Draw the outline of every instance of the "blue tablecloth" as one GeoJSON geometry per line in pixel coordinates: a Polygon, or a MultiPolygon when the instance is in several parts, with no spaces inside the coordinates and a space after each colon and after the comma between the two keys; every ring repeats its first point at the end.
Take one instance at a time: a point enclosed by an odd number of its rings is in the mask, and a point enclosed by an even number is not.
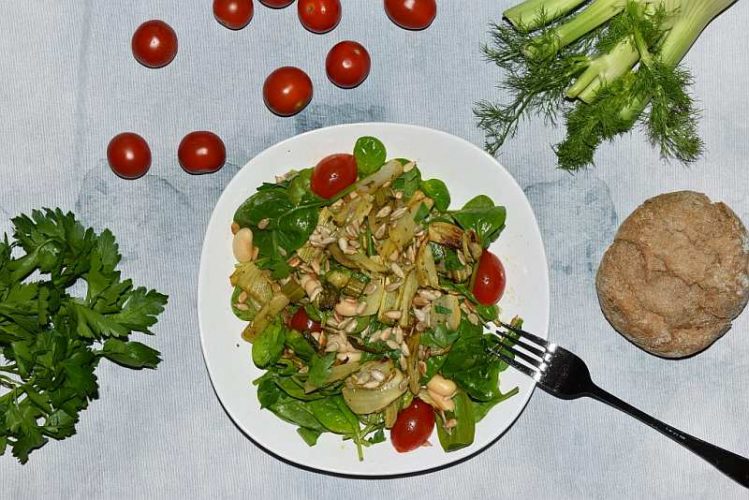
{"type": "MultiPolygon", "coordinates": [[[[425,498],[746,498],[746,491],[695,456],[628,417],[591,400],[564,402],[537,391],[520,419],[499,442],[470,461],[424,476],[391,480],[360,481],[307,472],[278,461],[254,445],[231,423],[213,392],[200,351],[196,307],[197,273],[203,232],[216,199],[237,169],[264,148],[305,130],[338,123],[373,120],[412,123],[445,130],[480,145],[484,140],[471,115],[472,102],[497,95],[498,69],[484,62],[479,50],[488,26],[512,1],[442,0],[436,23],[425,32],[406,32],[389,21],[376,0],[345,0],[343,20],[337,30],[319,37],[299,25],[295,8],[270,10],[255,2],[255,18],[247,29],[234,33],[215,23],[209,1],[2,1],[0,33],[0,230],[8,231],[10,217],[44,205],[74,210],[86,223],[100,229],[109,226],[119,238],[125,275],[170,294],[170,304],[150,342],[164,353],[159,370],[134,373],[103,362],[99,371],[102,397],[83,413],[76,437],[44,446],[22,467],[8,454],[0,459],[0,486],[3,498],[425,498]],[[296,118],[279,118],[266,111],[261,98],[262,81],[271,70],[286,63],[306,68],[316,85],[313,103],[296,118]],[[162,18],[177,30],[180,45],[177,60],[162,70],[149,70],[136,63],[130,52],[130,35],[143,20],[162,18]],[[207,128],[222,136],[228,146],[228,164],[220,173],[208,176],[187,176],[176,163],[176,147],[185,132],[207,128]],[[341,39],[357,39],[370,49],[373,61],[372,75],[359,89],[341,91],[326,80],[323,61],[328,48],[341,39]],[[130,183],[114,176],[105,162],[106,145],[114,133],[133,129],[149,140],[155,161],[147,177],[130,183]]],[[[680,362],[657,359],[635,348],[611,329],[599,310],[593,283],[597,266],[619,223],[644,199],[667,190],[694,189],[726,202],[749,223],[747,56],[749,3],[740,2],[711,25],[685,60],[695,74],[695,92],[705,113],[699,127],[708,148],[704,158],[690,168],[664,163],[637,132],[600,148],[596,168],[572,176],[555,169],[552,145],[563,133],[536,121],[524,124],[499,158],[524,188],[538,216],[549,256],[552,298],[551,337],[580,354],[603,387],[679,428],[744,455],[749,455],[747,428],[749,357],[749,313],[745,313],[723,339],[701,355],[680,362]]]]}

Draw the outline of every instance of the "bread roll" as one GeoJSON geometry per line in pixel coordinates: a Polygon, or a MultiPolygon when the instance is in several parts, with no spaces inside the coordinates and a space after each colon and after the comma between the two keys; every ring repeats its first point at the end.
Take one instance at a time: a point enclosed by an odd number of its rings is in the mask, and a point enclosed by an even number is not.
{"type": "Polygon", "coordinates": [[[686,357],[703,350],[729,330],[732,320],[740,314],[749,299],[749,238],[745,227],[731,209],[722,203],[713,203],[703,194],[687,191],[659,195],[648,200],[631,214],[620,227],[613,242],[604,255],[596,277],[597,292],[603,313],[615,329],[638,346],[653,354],[670,358],[686,357]]]}

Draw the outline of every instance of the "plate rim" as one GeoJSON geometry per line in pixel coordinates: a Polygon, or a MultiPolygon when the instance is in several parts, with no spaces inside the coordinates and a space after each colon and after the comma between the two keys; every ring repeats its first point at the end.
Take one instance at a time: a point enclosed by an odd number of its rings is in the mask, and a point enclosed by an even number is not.
{"type": "Polygon", "coordinates": [[[534,223],[532,230],[536,232],[540,243],[540,256],[544,265],[543,286],[546,298],[545,319],[542,331],[536,331],[537,335],[548,339],[551,305],[549,265],[545,245],[538,220],[529,199],[513,175],[495,158],[479,147],[464,138],[439,129],[414,124],[394,122],[355,122],[317,128],[297,134],[272,144],[250,158],[239,168],[222,190],[212,209],[204,231],[198,275],[198,290],[196,304],[202,356],[213,391],[221,406],[232,422],[251,442],[266,453],[283,462],[310,472],[346,478],[371,479],[392,479],[424,474],[445,469],[472,459],[492,446],[509,431],[526,408],[537,386],[535,380],[529,378],[530,386],[516,414],[505,428],[496,436],[483,445],[467,454],[438,465],[430,465],[399,473],[377,473],[343,471],[328,467],[324,468],[314,467],[301,462],[258,441],[252,433],[230,412],[219,393],[207,353],[206,342],[203,326],[203,290],[207,265],[208,234],[218,216],[217,209],[224,197],[239,180],[241,172],[252,163],[272,150],[285,148],[288,144],[311,135],[352,128],[371,127],[399,128],[416,130],[422,133],[442,135],[452,140],[456,140],[469,148],[477,151],[506,173],[512,183],[523,195],[521,199],[526,205],[534,223]]]}

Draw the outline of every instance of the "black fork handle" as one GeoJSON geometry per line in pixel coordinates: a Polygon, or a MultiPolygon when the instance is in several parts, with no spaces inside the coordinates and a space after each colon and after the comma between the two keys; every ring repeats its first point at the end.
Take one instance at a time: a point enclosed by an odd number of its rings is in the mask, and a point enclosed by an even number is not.
{"type": "Polygon", "coordinates": [[[616,408],[632,416],[680,444],[704,459],[719,470],[745,487],[749,488],[749,459],[704,441],[681,431],[661,421],[654,418],[593,384],[586,395],[616,408]]]}

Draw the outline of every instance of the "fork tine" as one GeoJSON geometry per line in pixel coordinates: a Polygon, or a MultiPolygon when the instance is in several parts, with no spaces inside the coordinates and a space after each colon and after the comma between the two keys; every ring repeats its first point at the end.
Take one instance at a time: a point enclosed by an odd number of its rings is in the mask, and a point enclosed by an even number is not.
{"type": "Polygon", "coordinates": [[[503,348],[494,347],[489,349],[490,353],[498,357],[503,361],[514,368],[528,376],[532,378],[535,378],[537,371],[519,362],[512,357],[507,355],[503,352],[503,348]]]}
{"type": "Polygon", "coordinates": [[[545,348],[548,346],[548,342],[544,339],[530,333],[526,331],[508,324],[501,322],[501,325],[507,329],[521,336],[526,338],[531,341],[545,348]]]}
{"type": "Polygon", "coordinates": [[[514,356],[521,359],[527,363],[530,364],[533,369],[538,371],[543,360],[539,360],[534,358],[527,354],[515,348],[515,346],[510,346],[506,344],[501,344],[501,348],[510,353],[514,356]]]}
{"type": "Polygon", "coordinates": [[[540,349],[526,341],[522,337],[516,338],[511,337],[505,332],[500,330],[496,330],[495,333],[500,337],[502,341],[508,341],[512,343],[521,347],[527,351],[542,359],[544,358],[545,350],[540,349]]]}

